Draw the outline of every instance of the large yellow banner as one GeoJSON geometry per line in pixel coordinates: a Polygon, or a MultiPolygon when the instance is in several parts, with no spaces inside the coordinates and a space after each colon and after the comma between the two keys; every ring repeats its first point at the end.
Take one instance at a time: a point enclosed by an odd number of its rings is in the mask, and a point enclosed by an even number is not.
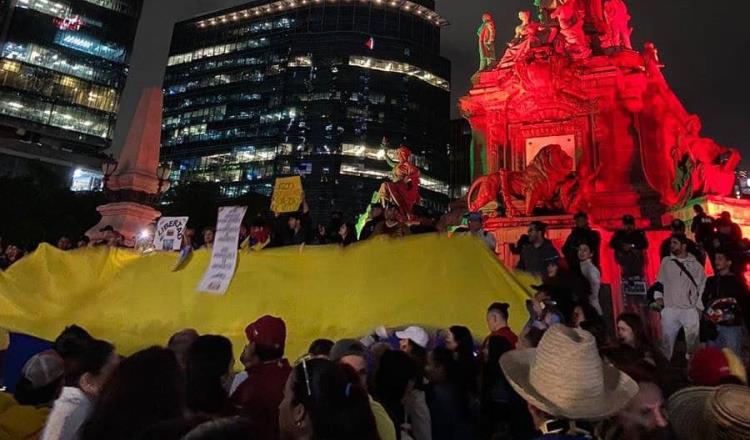
{"type": "Polygon", "coordinates": [[[397,240],[381,238],[348,246],[292,247],[240,253],[236,274],[225,296],[200,294],[195,290],[211,256],[207,251],[196,251],[181,271],[172,272],[177,253],[155,253],[143,255],[124,249],[95,248],[66,252],[44,245],[0,275],[0,327],[51,340],[67,325],[77,323],[88,329],[94,336],[114,342],[121,353],[128,354],[153,344],[164,345],[172,332],[190,326],[202,333],[221,334],[231,338],[238,353],[245,343],[244,327],[263,314],[279,315],[286,321],[288,329],[287,355],[291,357],[302,354],[313,339],[323,337],[333,339],[362,336],[378,325],[395,326],[415,323],[429,327],[446,328],[451,325],[467,325],[479,339],[486,333],[485,310],[490,303],[500,301],[511,303],[511,325],[518,332],[527,317],[525,303],[532,280],[519,278],[506,269],[481,242],[471,237],[449,237],[441,235],[420,235],[397,240]]]}

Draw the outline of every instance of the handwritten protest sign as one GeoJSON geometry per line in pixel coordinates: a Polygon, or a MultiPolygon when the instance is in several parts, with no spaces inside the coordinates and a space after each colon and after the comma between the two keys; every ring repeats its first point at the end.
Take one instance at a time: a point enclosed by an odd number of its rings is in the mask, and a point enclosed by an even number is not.
{"type": "Polygon", "coordinates": [[[222,295],[226,292],[234,275],[237,263],[239,234],[241,224],[247,208],[243,206],[232,206],[228,207],[219,207],[217,225],[210,263],[198,287],[198,291],[222,295]]]}
{"type": "Polygon", "coordinates": [[[161,251],[179,251],[183,240],[183,234],[189,217],[162,217],[157,224],[153,244],[156,250],[161,251]]]}
{"type": "Polygon", "coordinates": [[[302,201],[302,184],[299,176],[294,176],[290,177],[276,178],[271,204],[271,211],[281,213],[297,211],[302,201]]]}

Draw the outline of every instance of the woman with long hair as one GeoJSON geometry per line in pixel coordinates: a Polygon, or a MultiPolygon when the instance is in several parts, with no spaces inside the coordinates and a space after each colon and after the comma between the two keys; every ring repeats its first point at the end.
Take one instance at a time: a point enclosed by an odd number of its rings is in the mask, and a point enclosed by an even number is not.
{"type": "Polygon", "coordinates": [[[122,361],[103,388],[83,433],[82,440],[130,440],[152,425],[158,422],[183,417],[185,412],[184,381],[183,374],[172,351],[158,347],[153,347],[137,353],[122,361]]]}
{"type": "Polygon", "coordinates": [[[478,371],[478,365],[474,350],[474,340],[469,328],[462,326],[451,326],[446,336],[446,348],[452,352],[457,364],[458,373],[460,382],[459,385],[463,387],[470,398],[476,395],[478,387],[477,379],[478,371]]]}
{"type": "Polygon", "coordinates": [[[379,440],[375,420],[370,408],[367,392],[363,389],[355,373],[347,371],[347,366],[338,364],[326,359],[309,359],[303,358],[293,369],[287,381],[284,391],[284,398],[279,407],[279,426],[282,440],[348,440],[352,439],[365,440],[379,440]]]}

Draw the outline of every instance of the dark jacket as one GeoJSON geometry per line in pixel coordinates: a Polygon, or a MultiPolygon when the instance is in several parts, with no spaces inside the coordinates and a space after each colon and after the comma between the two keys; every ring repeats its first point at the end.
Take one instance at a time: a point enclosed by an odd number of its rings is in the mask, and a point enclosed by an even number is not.
{"type": "Polygon", "coordinates": [[[694,235],[698,243],[705,244],[710,238],[714,231],[714,219],[703,212],[703,215],[698,215],[694,216],[692,222],[691,227],[691,231],[694,235]]]}
{"type": "Polygon", "coordinates": [[[516,268],[536,275],[540,275],[546,272],[547,266],[550,260],[556,257],[559,257],[559,253],[555,248],[550,240],[545,239],[539,247],[536,247],[532,244],[527,244],[521,249],[519,261],[516,268]]]}
{"type": "Polygon", "coordinates": [[[571,231],[564,244],[562,250],[570,268],[579,266],[577,251],[578,246],[583,243],[587,243],[590,247],[593,253],[592,261],[596,267],[600,267],[601,235],[599,232],[587,227],[583,228],[575,227],[571,231]]]}
{"type": "Polygon", "coordinates": [[[375,228],[380,222],[384,220],[384,216],[382,215],[371,219],[366,222],[360,234],[359,239],[362,240],[368,239],[372,234],[374,232],[375,228]]]}
{"type": "Polygon", "coordinates": [[[286,358],[281,360],[259,364],[247,369],[248,377],[237,389],[231,397],[232,403],[239,408],[239,414],[248,419],[257,427],[258,439],[263,440],[278,440],[279,436],[278,415],[278,408],[282,400],[287,379],[292,370],[286,358]]]}
{"type": "Polygon", "coordinates": [[[288,246],[306,244],[311,244],[312,240],[311,219],[309,213],[301,213],[301,229],[297,232],[289,228],[288,223],[289,216],[279,216],[276,220],[274,227],[273,247],[288,246]]]}
{"type": "MultiPolygon", "coordinates": [[[[704,266],[706,261],[706,255],[693,240],[688,239],[687,252],[693,255],[700,264],[704,266]]],[[[663,241],[660,246],[660,259],[664,258],[671,255],[670,246],[672,235],[663,241]]]]}
{"type": "Polygon", "coordinates": [[[623,229],[616,231],[610,243],[610,247],[615,251],[615,259],[620,267],[622,277],[644,276],[645,259],[644,250],[648,248],[648,242],[644,232],[640,230],[627,231],[623,229]],[[622,249],[623,244],[628,245],[630,249],[623,251],[622,249]]]}
{"type": "Polygon", "coordinates": [[[722,312],[723,318],[718,322],[722,325],[740,325],[744,322],[748,324],[750,309],[748,306],[748,295],[746,285],[734,274],[716,275],[712,276],[707,279],[702,299],[706,312],[710,314],[712,308],[716,312],[722,312]]]}

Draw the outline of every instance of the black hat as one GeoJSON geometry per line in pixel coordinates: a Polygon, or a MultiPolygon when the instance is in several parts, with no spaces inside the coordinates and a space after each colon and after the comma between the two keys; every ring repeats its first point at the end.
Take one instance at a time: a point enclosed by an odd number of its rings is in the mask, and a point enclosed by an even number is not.
{"type": "Polygon", "coordinates": [[[685,223],[680,219],[679,219],[676,218],[671,221],[671,228],[674,229],[685,229],[685,223]]]}
{"type": "Polygon", "coordinates": [[[627,214],[623,216],[622,219],[623,224],[630,225],[635,225],[635,219],[632,215],[628,214],[627,214]]]}

